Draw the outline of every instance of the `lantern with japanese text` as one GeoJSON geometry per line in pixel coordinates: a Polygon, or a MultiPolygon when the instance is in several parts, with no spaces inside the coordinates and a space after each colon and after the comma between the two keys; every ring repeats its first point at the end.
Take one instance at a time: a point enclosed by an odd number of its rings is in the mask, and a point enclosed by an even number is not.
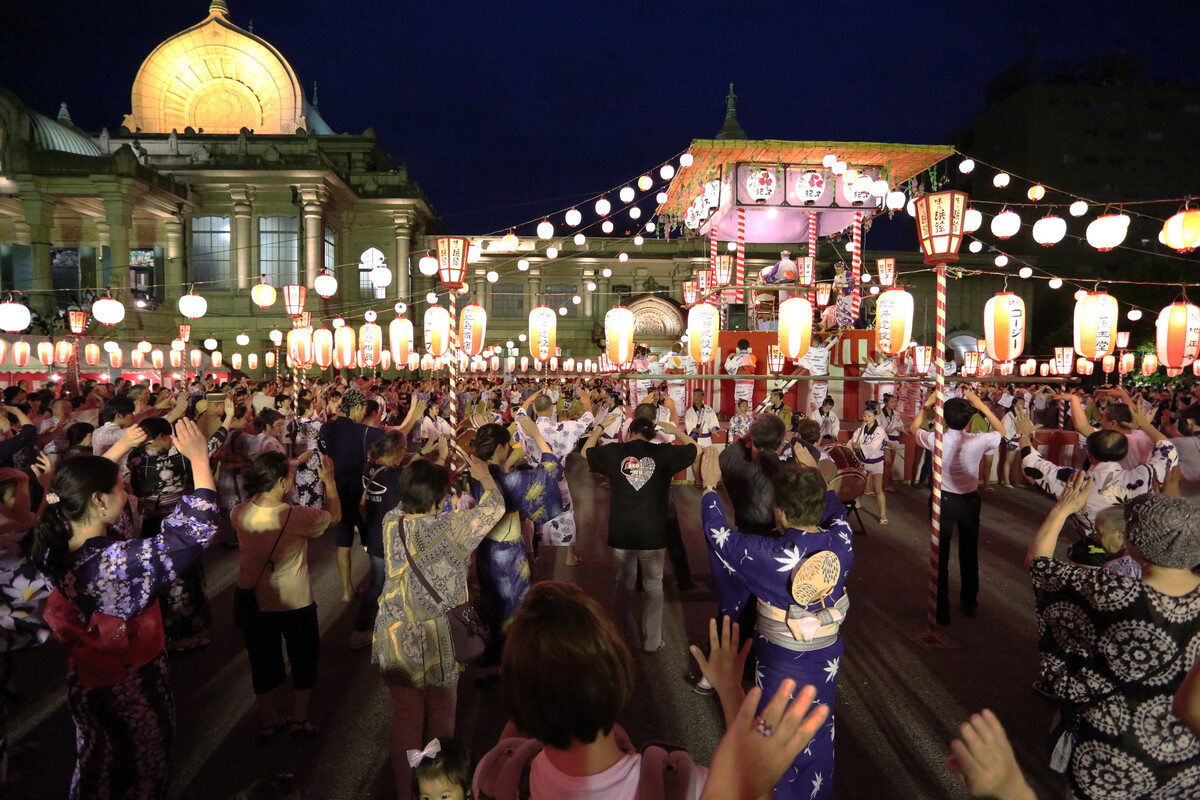
{"type": "Polygon", "coordinates": [[[962,376],[975,376],[979,369],[980,353],[977,351],[968,351],[964,353],[964,360],[962,368],[962,376]]]}
{"type": "Polygon", "coordinates": [[[307,291],[307,287],[303,285],[293,284],[283,286],[283,299],[286,314],[290,317],[296,318],[304,311],[307,291]]]}
{"type": "MultiPolygon", "coordinates": [[[[100,346],[93,342],[84,346],[85,363],[90,366],[95,366],[99,363],[100,351],[100,346]]],[[[4,359],[0,354],[0,362],[4,359]]]]}
{"type": "Polygon", "coordinates": [[[145,354],[140,350],[135,348],[131,352],[131,356],[130,360],[132,369],[142,369],[144,366],[144,362],[145,354]]]}
{"type": "Polygon", "coordinates": [[[68,364],[74,354],[74,346],[72,342],[65,340],[61,340],[55,344],[55,354],[54,359],[56,363],[64,364],[68,364]]]}
{"type": "Polygon", "coordinates": [[[313,360],[319,368],[326,369],[333,363],[334,341],[333,331],[323,327],[313,330],[313,360]]]}
{"type": "Polygon", "coordinates": [[[264,363],[266,369],[274,369],[277,361],[275,352],[269,351],[264,354],[264,363]]]}
{"type": "Polygon", "coordinates": [[[1076,301],[1074,316],[1074,348],[1078,354],[1089,359],[1100,359],[1114,350],[1119,316],[1117,300],[1104,291],[1086,293],[1076,301]]]}
{"type": "Polygon", "coordinates": [[[42,365],[47,366],[52,366],[54,361],[54,346],[52,342],[46,341],[38,344],[37,349],[37,356],[42,365]]]}
{"type": "Polygon", "coordinates": [[[189,354],[189,362],[192,368],[196,369],[200,368],[202,361],[202,351],[197,348],[191,350],[189,354]]]}
{"type": "Polygon", "coordinates": [[[1112,373],[1116,367],[1116,357],[1113,355],[1107,355],[1102,360],[1102,370],[1107,375],[1112,373]]]}
{"type": "Polygon", "coordinates": [[[785,361],[784,354],[779,345],[770,345],[768,352],[768,365],[773,373],[780,373],[784,367],[785,361]]]}
{"type": "MultiPolygon", "coordinates": [[[[110,366],[114,368],[121,368],[123,364],[123,353],[119,348],[109,352],[108,357],[110,366]]],[[[15,358],[15,351],[14,353],[14,360],[15,358]]]]}
{"type": "Polygon", "coordinates": [[[469,356],[478,355],[483,349],[487,323],[487,314],[483,307],[475,302],[463,307],[460,313],[458,330],[459,348],[469,356]]]}
{"type": "Polygon", "coordinates": [[[287,348],[288,356],[298,369],[306,369],[313,361],[312,346],[312,329],[304,327],[298,327],[288,331],[287,342],[287,348]]]}
{"type": "Polygon", "coordinates": [[[389,341],[391,355],[398,367],[407,363],[412,352],[413,340],[413,326],[411,321],[403,317],[398,317],[389,324],[389,341]]]}
{"type": "Polygon", "coordinates": [[[165,363],[164,352],[160,349],[156,348],[152,350],[150,355],[153,368],[157,370],[161,370],[165,363]]]}
{"type": "Polygon", "coordinates": [[[815,258],[810,256],[807,256],[796,259],[797,269],[797,281],[802,285],[811,285],[815,278],[815,258]]]}
{"type": "Polygon", "coordinates": [[[82,334],[87,326],[88,314],[86,311],[73,309],[67,312],[68,326],[72,333],[77,336],[82,334]]]}
{"type": "Polygon", "coordinates": [[[1144,377],[1149,377],[1156,373],[1159,365],[1156,354],[1148,353],[1142,357],[1141,372],[1144,377]]]}
{"type": "Polygon", "coordinates": [[[210,355],[211,364],[214,369],[218,369],[222,366],[223,356],[220,350],[215,350],[210,355]]]}
{"type": "Polygon", "coordinates": [[[913,358],[914,370],[917,374],[924,375],[928,373],[932,360],[933,347],[928,345],[913,345],[911,349],[913,358]]]}
{"type": "Polygon", "coordinates": [[[616,365],[624,365],[632,361],[634,349],[635,320],[632,311],[622,306],[616,306],[608,311],[605,316],[604,325],[606,340],[605,352],[610,360],[616,365]]]}
{"type": "Polygon", "coordinates": [[[783,356],[788,359],[800,359],[807,353],[811,342],[813,323],[813,307],[806,298],[795,296],[781,302],[779,310],[779,347],[783,356]]]}
{"type": "Polygon", "coordinates": [[[706,298],[712,286],[712,279],[711,270],[705,269],[697,272],[697,285],[698,299],[706,298]]]}
{"type": "Polygon", "coordinates": [[[1002,292],[987,300],[984,310],[985,346],[988,356],[998,361],[1013,360],[1021,356],[1024,347],[1025,331],[1025,306],[1022,298],[1011,292],[1002,292]]]}
{"type": "Polygon", "coordinates": [[[896,271],[894,258],[877,259],[877,268],[879,285],[885,288],[892,286],[895,280],[896,271]]]}
{"type": "Polygon", "coordinates": [[[435,357],[439,357],[448,351],[450,347],[450,316],[446,308],[439,305],[432,305],[426,309],[424,316],[424,338],[426,351],[435,357]]]}
{"type": "Polygon", "coordinates": [[[528,341],[530,354],[534,359],[544,361],[554,355],[556,349],[557,315],[552,309],[545,305],[539,305],[530,312],[529,319],[529,334],[528,341]]]}
{"type": "Polygon", "coordinates": [[[829,305],[832,289],[832,284],[828,282],[819,282],[816,286],[816,297],[818,306],[823,307],[829,305]]]}
{"type": "Polygon", "coordinates": [[[183,353],[178,350],[172,349],[169,354],[169,362],[171,367],[177,369],[182,367],[183,363],[183,353]]]}
{"type": "Polygon", "coordinates": [[[729,254],[718,254],[713,262],[712,272],[713,282],[715,286],[725,286],[729,285],[733,272],[734,260],[734,256],[729,254]]]}
{"type": "Polygon", "coordinates": [[[190,335],[192,327],[190,324],[182,323],[178,327],[179,334],[178,339],[186,344],[190,339],[190,335]]]}
{"type": "Polygon", "coordinates": [[[911,294],[905,290],[897,288],[882,293],[878,298],[876,308],[876,323],[877,349],[886,355],[893,356],[903,353],[910,345],[914,307],[914,300],[911,294]]]}
{"type": "Polygon", "coordinates": [[[926,264],[946,264],[958,261],[958,252],[962,239],[967,198],[967,193],[960,191],[947,191],[928,194],[923,194],[914,199],[914,203],[918,225],[918,233],[926,264]]]}
{"type": "Polygon", "coordinates": [[[717,306],[703,301],[688,310],[688,353],[699,364],[705,364],[713,360],[716,354],[720,327],[720,313],[717,306]]]}
{"type": "Polygon", "coordinates": [[[1054,363],[1055,367],[1055,374],[1063,376],[1071,375],[1072,367],[1073,352],[1071,347],[1056,347],[1054,363]]]}
{"type": "Polygon", "coordinates": [[[1159,363],[1170,369],[1183,368],[1194,362],[1200,353],[1200,308],[1189,303],[1177,302],[1163,308],[1157,319],[1156,328],[1156,353],[1159,363]]]}
{"type": "Polygon", "coordinates": [[[358,362],[360,366],[372,368],[380,364],[383,350],[383,336],[381,327],[376,322],[366,322],[360,327],[358,341],[358,362]]]}
{"type": "Polygon", "coordinates": [[[334,331],[333,365],[335,369],[351,369],[355,366],[356,344],[355,331],[351,326],[343,325],[334,331]]]}
{"type": "Polygon", "coordinates": [[[695,303],[697,299],[698,287],[697,281],[693,280],[687,280],[682,283],[683,296],[685,305],[691,305],[695,303]]]}
{"type": "Polygon", "coordinates": [[[233,353],[230,360],[232,369],[239,372],[242,369],[243,357],[241,353],[233,353]]]}
{"type": "Polygon", "coordinates": [[[462,287],[468,259],[470,244],[469,240],[463,237],[437,237],[436,242],[436,249],[438,266],[442,284],[446,287],[453,290],[462,287]]]}
{"type": "Polygon", "coordinates": [[[253,287],[251,291],[251,298],[254,303],[261,308],[265,309],[271,307],[277,299],[277,294],[276,289],[262,278],[260,278],[260,282],[253,287]]]}

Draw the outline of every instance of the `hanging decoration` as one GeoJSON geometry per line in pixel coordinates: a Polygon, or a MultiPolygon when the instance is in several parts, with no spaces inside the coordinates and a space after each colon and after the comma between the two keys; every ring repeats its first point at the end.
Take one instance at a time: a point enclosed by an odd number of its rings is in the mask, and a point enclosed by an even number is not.
{"type": "Polygon", "coordinates": [[[800,359],[807,353],[811,342],[814,312],[812,306],[806,298],[797,296],[789,298],[781,303],[779,309],[779,349],[787,359],[800,359]]]}
{"type": "Polygon", "coordinates": [[[189,362],[192,368],[196,369],[200,368],[202,361],[202,351],[197,348],[190,350],[189,357],[189,362]]]}
{"type": "Polygon", "coordinates": [[[878,297],[876,308],[877,349],[889,356],[901,355],[909,347],[914,313],[914,300],[911,294],[904,289],[896,288],[882,293],[878,297]]]}
{"type": "Polygon", "coordinates": [[[218,369],[222,367],[223,357],[221,351],[217,350],[212,352],[210,356],[211,365],[214,369],[218,369]]]}
{"type": "Polygon", "coordinates": [[[250,353],[247,357],[247,363],[249,371],[256,371],[258,368],[258,363],[259,359],[258,354],[254,353],[250,353]]]}
{"type": "Polygon", "coordinates": [[[103,297],[96,300],[92,305],[92,316],[103,325],[112,326],[119,324],[125,318],[125,307],[121,302],[111,297],[103,297]]]}
{"type": "Polygon", "coordinates": [[[355,364],[356,344],[355,331],[351,326],[343,325],[334,331],[333,365],[335,369],[353,369],[355,364]]]}
{"type": "Polygon", "coordinates": [[[413,351],[413,337],[414,329],[411,321],[404,317],[397,317],[389,324],[389,340],[391,357],[397,365],[407,364],[413,351]]]}
{"type": "Polygon", "coordinates": [[[142,369],[144,366],[144,358],[145,354],[139,349],[133,349],[131,352],[130,359],[131,367],[135,369],[142,369]]]}
{"type": "MultiPolygon", "coordinates": [[[[108,357],[111,368],[121,368],[123,364],[123,352],[119,349],[110,351],[108,357]]],[[[14,361],[16,364],[17,352],[14,346],[14,361]]],[[[23,366],[24,364],[18,362],[18,366],[23,366]]]]}
{"type": "Polygon", "coordinates": [[[277,292],[274,286],[266,282],[265,277],[260,277],[260,282],[253,287],[251,291],[251,298],[254,303],[261,308],[265,309],[271,307],[275,302],[277,298],[277,292]]]}
{"type": "Polygon", "coordinates": [[[74,346],[72,342],[65,340],[60,340],[55,346],[55,353],[54,358],[55,362],[66,365],[70,361],[74,353],[74,346]]]}
{"type": "Polygon", "coordinates": [[[42,365],[49,367],[53,365],[54,359],[54,346],[52,342],[46,341],[38,344],[37,349],[37,356],[42,365]]]}
{"type": "Polygon", "coordinates": [[[713,261],[712,274],[713,272],[713,281],[716,286],[727,286],[732,278],[734,266],[734,256],[729,254],[719,254],[713,261]]]}
{"type": "Polygon", "coordinates": [[[327,328],[322,327],[313,330],[313,359],[319,368],[326,369],[333,363],[334,343],[333,332],[327,328]]]}
{"type": "Polygon", "coordinates": [[[1056,347],[1054,362],[1055,374],[1063,376],[1070,375],[1072,370],[1073,351],[1071,347],[1056,347]]]}
{"type": "MultiPolygon", "coordinates": [[[[310,328],[304,327],[296,327],[289,331],[287,337],[287,354],[297,369],[305,369],[312,361],[312,332],[310,328]]],[[[214,351],[213,355],[216,356],[219,351],[214,351]]]]}
{"type": "Polygon", "coordinates": [[[183,363],[183,353],[178,350],[172,349],[169,354],[169,363],[172,368],[181,368],[183,363]]]}
{"type": "Polygon", "coordinates": [[[264,363],[266,369],[273,369],[276,367],[277,359],[275,352],[269,351],[264,354],[264,363]]]}
{"type": "Polygon", "coordinates": [[[816,293],[817,305],[822,307],[828,306],[832,292],[832,284],[828,282],[819,282],[816,286],[816,293]]]}
{"type": "Polygon", "coordinates": [[[1051,246],[1057,244],[1065,237],[1067,230],[1067,223],[1061,217],[1050,215],[1040,219],[1033,224],[1032,235],[1034,241],[1043,246],[1051,246]]]}
{"type": "Polygon", "coordinates": [[[692,306],[688,313],[688,353],[699,364],[707,364],[715,358],[720,328],[720,312],[716,305],[706,302],[702,302],[692,306]]]}
{"type": "Polygon", "coordinates": [[[604,323],[606,341],[605,352],[607,356],[615,365],[623,366],[633,361],[635,321],[632,311],[622,306],[616,306],[606,313],[604,323]]]}
{"type": "Polygon", "coordinates": [[[1080,355],[1090,359],[1098,359],[1112,352],[1114,348],[1119,316],[1117,301],[1105,292],[1099,291],[1085,294],[1076,301],[1074,316],[1074,349],[1080,355]]]}
{"type": "Polygon", "coordinates": [[[1150,377],[1156,373],[1159,365],[1156,355],[1152,353],[1148,353],[1142,358],[1141,369],[1143,377],[1150,377]]]}
{"type": "Polygon", "coordinates": [[[1200,210],[1186,208],[1168,219],[1163,226],[1161,239],[1165,245],[1181,253],[1189,253],[1200,246],[1200,210]]]}
{"type": "MultiPolygon", "coordinates": [[[[882,258],[877,260],[877,271],[879,284],[885,289],[891,287],[895,281],[896,267],[894,258],[882,258]]],[[[812,281],[804,281],[807,283],[812,281]]]]}
{"type": "Polygon", "coordinates": [[[458,330],[459,348],[469,356],[477,356],[482,351],[486,334],[487,316],[485,309],[477,303],[472,303],[463,307],[460,313],[458,330]]]}
{"type": "Polygon", "coordinates": [[[161,349],[155,348],[150,352],[151,362],[154,369],[159,370],[163,369],[165,362],[164,353],[161,349]]]}
{"type": "Polygon", "coordinates": [[[1156,353],[1158,361],[1168,369],[1180,369],[1191,365],[1200,353],[1200,307],[1184,302],[1176,302],[1162,309],[1157,319],[1156,332],[1156,353]]]}
{"type": "Polygon", "coordinates": [[[383,336],[381,327],[375,322],[369,319],[359,328],[358,345],[358,365],[364,367],[373,368],[381,363],[383,347],[383,336]]]}
{"type": "Polygon", "coordinates": [[[16,333],[24,331],[29,325],[32,319],[31,310],[23,304],[11,301],[0,303],[0,329],[10,333],[16,333]]]}
{"type": "Polygon", "coordinates": [[[1089,244],[1101,252],[1107,252],[1120,245],[1125,239],[1130,223],[1130,217],[1122,213],[1116,214],[1105,214],[1092,221],[1086,229],[1086,238],[1089,244]]]}
{"type": "Polygon", "coordinates": [[[545,361],[554,355],[556,348],[557,317],[554,311],[544,304],[538,306],[531,311],[529,317],[529,333],[528,342],[530,354],[535,360],[545,361]]]}
{"type": "MultiPolygon", "coordinates": [[[[467,264],[468,253],[470,248],[470,241],[464,237],[437,237],[436,242],[437,261],[442,282],[445,287],[451,290],[456,290],[462,286],[467,264]]],[[[512,250],[517,248],[513,245],[512,250]]]]}
{"type": "Polygon", "coordinates": [[[1002,292],[989,299],[984,307],[985,349],[990,358],[997,361],[1009,361],[1020,357],[1023,353],[1025,334],[1025,306],[1022,298],[1011,292],[1002,292]]]}
{"type": "Polygon", "coordinates": [[[178,308],[180,313],[185,317],[191,319],[198,319],[203,317],[207,311],[207,301],[193,290],[188,293],[181,296],[178,302],[178,308]]]}
{"type": "Polygon", "coordinates": [[[438,358],[446,353],[450,346],[450,318],[447,309],[439,305],[434,305],[427,308],[424,315],[424,339],[426,352],[438,358]]]}
{"type": "Polygon", "coordinates": [[[307,289],[304,285],[290,284],[283,287],[283,296],[285,311],[288,316],[292,318],[298,317],[304,310],[306,299],[307,289]]]}
{"type": "MultiPolygon", "coordinates": [[[[93,342],[84,346],[85,363],[90,366],[95,366],[99,363],[100,351],[100,346],[93,342]]],[[[0,362],[3,362],[3,355],[0,353],[0,362]]]]}
{"type": "Polygon", "coordinates": [[[320,297],[327,299],[335,295],[338,288],[338,282],[336,277],[330,272],[324,272],[315,278],[314,283],[314,289],[320,297]]]}
{"type": "Polygon", "coordinates": [[[88,313],[82,310],[72,309],[67,312],[68,329],[76,336],[82,335],[88,323],[88,313]]]}
{"type": "Polygon", "coordinates": [[[694,280],[687,280],[682,283],[683,296],[685,305],[691,305],[695,303],[697,299],[698,289],[698,282],[694,280]]]}

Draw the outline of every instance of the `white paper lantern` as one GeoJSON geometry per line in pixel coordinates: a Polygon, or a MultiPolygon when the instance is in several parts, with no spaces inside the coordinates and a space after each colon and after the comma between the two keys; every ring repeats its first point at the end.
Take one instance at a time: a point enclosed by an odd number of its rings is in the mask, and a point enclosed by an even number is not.
{"type": "Polygon", "coordinates": [[[628,203],[632,202],[635,196],[635,190],[631,187],[628,186],[621,188],[618,194],[620,201],[624,203],[628,203]]]}
{"type": "Polygon", "coordinates": [[[1087,202],[1083,200],[1075,200],[1069,207],[1069,213],[1074,217],[1080,217],[1086,214],[1089,209],[1087,202]]]}
{"type": "Polygon", "coordinates": [[[573,241],[575,245],[581,247],[586,244],[586,236],[582,233],[578,233],[573,237],[573,241]]]}
{"type": "Polygon", "coordinates": [[[886,197],[886,206],[889,210],[896,211],[903,209],[907,202],[907,197],[903,191],[890,191],[886,197]]]}
{"type": "Polygon", "coordinates": [[[572,208],[567,211],[564,216],[564,220],[568,226],[573,227],[577,226],[582,221],[582,214],[578,209],[572,208]]]}
{"type": "Polygon", "coordinates": [[[1109,355],[1115,347],[1119,316],[1117,301],[1105,292],[1084,292],[1083,296],[1077,299],[1074,315],[1074,350],[1082,357],[1093,360],[1109,355]]]}
{"type": "Polygon", "coordinates": [[[1130,223],[1130,217],[1124,213],[1102,215],[1089,224],[1086,233],[1087,242],[1099,251],[1106,252],[1120,245],[1125,239],[1130,223]]]}
{"type": "Polygon", "coordinates": [[[597,215],[604,216],[610,212],[611,208],[610,202],[605,198],[600,198],[595,204],[594,208],[597,215]]]}
{"type": "Polygon", "coordinates": [[[544,220],[539,223],[536,229],[536,233],[539,239],[544,240],[550,239],[554,234],[554,225],[547,220],[544,220]]]}
{"type": "Polygon", "coordinates": [[[1060,217],[1051,215],[1040,219],[1033,225],[1032,234],[1034,241],[1044,246],[1051,246],[1061,241],[1065,236],[1067,229],[1066,221],[1060,217]]]}
{"type": "Polygon", "coordinates": [[[499,277],[498,272],[494,270],[489,270],[486,274],[486,278],[487,282],[492,283],[496,283],[499,277]]]}
{"type": "Polygon", "coordinates": [[[104,297],[95,301],[92,306],[92,316],[105,325],[117,325],[125,318],[125,306],[119,301],[110,297],[104,297]]]}
{"type": "Polygon", "coordinates": [[[1005,188],[1010,184],[1011,177],[1008,173],[1000,172],[993,177],[993,185],[997,188],[1005,188]]]}
{"type": "Polygon", "coordinates": [[[246,346],[250,343],[250,338],[244,331],[236,336],[236,343],[240,346],[246,346]]]}
{"type": "Polygon", "coordinates": [[[392,283],[393,277],[391,269],[382,264],[375,267],[370,271],[369,275],[373,286],[380,289],[388,287],[392,283]]]}
{"type": "Polygon", "coordinates": [[[207,301],[201,296],[197,294],[193,291],[180,297],[178,303],[179,312],[184,316],[190,319],[196,319],[201,318],[206,314],[207,308],[207,301]]]}
{"type": "MultiPolygon", "coordinates": [[[[17,333],[25,330],[30,324],[32,317],[30,309],[20,303],[8,301],[0,304],[0,329],[12,333],[17,333]]],[[[124,311],[122,305],[122,317],[124,311]]]]}
{"type": "Polygon", "coordinates": [[[902,289],[892,289],[881,294],[876,303],[876,321],[877,349],[888,355],[895,356],[905,352],[910,344],[914,309],[914,299],[910,293],[902,289]]]}
{"type": "Polygon", "coordinates": [[[964,214],[963,231],[969,233],[976,231],[982,226],[983,216],[981,212],[973,208],[968,208],[964,214]]]}
{"type": "Polygon", "coordinates": [[[614,229],[614,223],[610,220],[607,219],[602,222],[601,227],[602,232],[606,234],[611,234],[614,229]]]}
{"type": "Polygon", "coordinates": [[[1006,209],[992,219],[990,226],[991,232],[997,237],[1003,239],[1010,238],[1020,230],[1021,222],[1020,216],[1015,212],[1006,209]]]}
{"type": "Polygon", "coordinates": [[[316,277],[314,281],[314,289],[319,296],[327,299],[333,296],[337,292],[338,282],[336,278],[333,274],[326,272],[316,277]]]}
{"type": "Polygon", "coordinates": [[[967,158],[961,161],[958,166],[960,173],[965,174],[970,174],[974,170],[976,165],[974,160],[967,158]]]}

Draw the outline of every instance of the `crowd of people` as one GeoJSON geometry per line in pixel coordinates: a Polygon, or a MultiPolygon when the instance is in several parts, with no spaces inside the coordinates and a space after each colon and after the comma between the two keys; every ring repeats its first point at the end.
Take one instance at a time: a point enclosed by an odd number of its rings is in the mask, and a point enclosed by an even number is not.
{"type": "MultiPolygon", "coordinates": [[[[903,418],[891,393],[867,402],[852,427],[837,418],[833,396],[793,410],[775,390],[759,408],[739,385],[736,412],[723,419],[701,389],[681,396],[679,353],[665,357],[664,382],[467,378],[452,395],[445,380],[327,379],[191,383],[176,390],[140,383],[87,383],[67,389],[9,386],[0,417],[0,585],[8,599],[0,640],[7,680],[15,654],[54,638],[68,650],[67,697],[77,736],[71,798],[166,798],[175,720],[168,654],[196,650],[239,627],[248,658],[260,740],[322,735],[309,713],[323,646],[309,565],[309,541],[332,532],[343,602],[356,604],[350,648],[368,649],[391,699],[393,778],[400,798],[830,798],[833,788],[836,696],[855,553],[834,450],[849,451],[885,526],[897,454],[904,446],[933,451],[932,394],[911,419],[903,418]],[[707,651],[695,646],[697,693],[717,695],[727,731],[708,768],[680,750],[636,746],[618,722],[632,694],[633,648],[651,655],[662,649],[666,563],[683,589],[692,584],[676,503],[671,487],[690,471],[699,492],[699,513],[716,599],[707,651]],[[565,565],[581,563],[567,460],[580,457],[609,501],[607,540],[614,562],[612,597],[597,599],[571,583],[533,581],[535,559],[547,548],[563,548],[565,565]],[[459,681],[469,665],[478,680],[500,682],[512,721],[493,750],[473,760],[455,723],[459,681]],[[212,618],[202,554],[213,542],[239,550],[233,620],[212,618]]],[[[958,533],[960,610],[971,618],[979,605],[980,488],[1019,487],[1052,495],[1057,502],[1030,545],[1027,562],[1039,620],[1040,691],[1060,703],[1050,766],[1065,774],[1076,799],[1200,797],[1200,512],[1200,407],[1191,393],[1006,387],[984,389],[961,384],[945,399],[937,623],[951,624],[949,547],[958,533]],[[1037,429],[1065,424],[1079,434],[1078,455],[1055,463],[1037,443],[1037,429]],[[1069,520],[1074,528],[1067,559],[1058,557],[1060,533],[1069,520]]],[[[966,721],[947,761],[977,797],[1032,798],[997,716],[986,710],[966,721]]],[[[299,797],[296,782],[275,776],[254,782],[239,798],[299,797]]],[[[0,764],[8,757],[0,692],[0,764]]]]}

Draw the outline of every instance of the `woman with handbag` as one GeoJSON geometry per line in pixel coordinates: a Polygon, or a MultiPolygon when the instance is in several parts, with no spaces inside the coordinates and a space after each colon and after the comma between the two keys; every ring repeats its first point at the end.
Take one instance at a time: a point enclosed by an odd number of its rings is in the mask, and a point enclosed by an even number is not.
{"type": "Polygon", "coordinates": [[[271,451],[258,456],[244,472],[246,489],[253,499],[234,508],[231,517],[240,545],[240,565],[235,596],[235,620],[243,631],[260,722],[259,739],[266,740],[288,724],[293,735],[312,736],[318,731],[308,719],[308,703],[316,681],[319,652],[318,616],[308,569],[308,540],[319,536],[342,515],[329,458],[324,458],[319,475],[326,488],[326,507],[321,509],[290,505],[283,500],[293,483],[289,462],[285,454],[271,451]],[[292,716],[286,718],[278,713],[276,694],[285,681],[284,644],[292,670],[294,695],[292,716]]]}
{"type": "Polygon", "coordinates": [[[405,752],[420,748],[432,738],[454,736],[457,682],[467,660],[482,654],[485,633],[468,603],[467,578],[469,556],[505,514],[505,503],[485,462],[471,455],[467,459],[470,474],[485,489],[476,508],[443,513],[443,504],[451,486],[448,469],[426,460],[413,460],[400,477],[400,505],[385,517],[383,530],[386,576],[375,624],[373,657],[392,696],[392,757],[398,795],[408,797],[411,790],[411,770],[405,752]]]}

